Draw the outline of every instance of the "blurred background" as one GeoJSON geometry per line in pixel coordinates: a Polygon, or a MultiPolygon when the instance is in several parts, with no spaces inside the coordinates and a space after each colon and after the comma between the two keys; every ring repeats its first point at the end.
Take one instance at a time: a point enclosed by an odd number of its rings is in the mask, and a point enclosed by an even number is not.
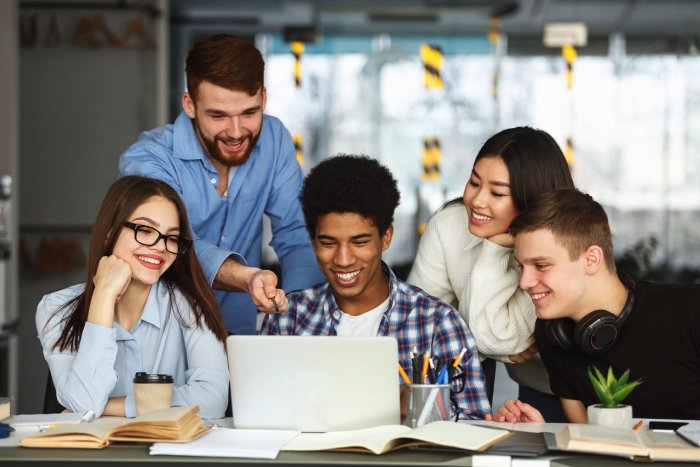
{"type": "MultiPolygon", "coordinates": [[[[691,283],[700,279],[700,2],[695,0],[260,0],[250,2],[228,0],[0,1],[0,275],[0,395],[14,395],[21,413],[41,412],[47,370],[37,338],[33,314],[42,295],[81,281],[91,226],[105,190],[118,175],[117,157],[144,130],[172,121],[179,112],[184,83],[184,57],[194,41],[222,31],[250,38],[262,52],[266,60],[267,113],[281,118],[295,138],[298,159],[305,172],[323,159],[339,152],[374,156],[392,170],[399,181],[402,200],[395,217],[395,239],[384,259],[404,278],[409,271],[423,224],[445,201],[461,195],[476,153],[487,137],[506,127],[528,125],[549,131],[565,151],[578,186],[601,202],[610,216],[619,264],[638,277],[691,283]]],[[[275,253],[268,247],[264,256],[268,267],[275,268],[275,253]]]]}

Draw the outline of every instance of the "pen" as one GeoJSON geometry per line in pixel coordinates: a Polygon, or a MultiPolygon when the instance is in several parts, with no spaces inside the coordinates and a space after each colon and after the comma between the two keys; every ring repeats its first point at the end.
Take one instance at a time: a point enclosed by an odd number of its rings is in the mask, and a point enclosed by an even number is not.
{"type": "Polygon", "coordinates": [[[400,364],[397,363],[399,373],[405,384],[409,386],[412,384],[406,373],[400,364]]]}
{"type": "Polygon", "coordinates": [[[61,425],[60,424],[54,423],[51,424],[39,425],[39,431],[42,432],[47,430],[49,429],[56,428],[61,425]]]}
{"type": "Polygon", "coordinates": [[[274,309],[276,313],[279,313],[280,310],[278,305],[274,297],[270,298],[274,306],[274,309]]]}
{"type": "Polygon", "coordinates": [[[644,423],[643,420],[639,420],[634,426],[633,429],[635,432],[640,430],[643,426],[644,423]]]}

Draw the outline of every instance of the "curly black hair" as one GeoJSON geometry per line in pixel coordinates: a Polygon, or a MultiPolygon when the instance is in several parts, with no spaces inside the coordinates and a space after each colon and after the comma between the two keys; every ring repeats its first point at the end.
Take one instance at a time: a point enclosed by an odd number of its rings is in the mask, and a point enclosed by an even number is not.
{"type": "Polygon", "coordinates": [[[356,213],[373,220],[379,231],[380,236],[384,234],[393,221],[394,210],[399,204],[400,195],[396,181],[389,170],[376,160],[364,155],[355,155],[339,154],[321,162],[311,170],[304,180],[300,198],[307,228],[312,239],[315,237],[318,221],[320,217],[329,213],[356,213]]]}

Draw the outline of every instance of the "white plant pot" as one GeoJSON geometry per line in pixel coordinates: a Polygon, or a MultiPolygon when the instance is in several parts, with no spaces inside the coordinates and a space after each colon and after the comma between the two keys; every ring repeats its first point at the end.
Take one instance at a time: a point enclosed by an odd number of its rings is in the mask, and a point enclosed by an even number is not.
{"type": "Polygon", "coordinates": [[[594,405],[588,406],[587,411],[588,419],[588,423],[596,425],[632,428],[632,406],[628,405],[620,405],[615,408],[608,408],[601,404],[596,404],[594,405]]]}

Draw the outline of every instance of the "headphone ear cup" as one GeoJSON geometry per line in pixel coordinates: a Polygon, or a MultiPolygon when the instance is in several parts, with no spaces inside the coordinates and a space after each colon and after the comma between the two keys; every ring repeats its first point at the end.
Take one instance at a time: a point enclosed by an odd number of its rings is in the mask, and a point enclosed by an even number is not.
{"type": "Polygon", "coordinates": [[[561,318],[557,319],[547,320],[545,324],[545,335],[550,344],[558,348],[566,350],[574,348],[575,343],[572,337],[574,332],[575,324],[573,320],[566,318],[561,318]]]}
{"type": "Polygon", "coordinates": [[[573,338],[580,348],[585,352],[592,355],[604,353],[614,346],[619,333],[617,316],[605,310],[595,310],[581,319],[575,327],[573,334],[573,338]]]}

